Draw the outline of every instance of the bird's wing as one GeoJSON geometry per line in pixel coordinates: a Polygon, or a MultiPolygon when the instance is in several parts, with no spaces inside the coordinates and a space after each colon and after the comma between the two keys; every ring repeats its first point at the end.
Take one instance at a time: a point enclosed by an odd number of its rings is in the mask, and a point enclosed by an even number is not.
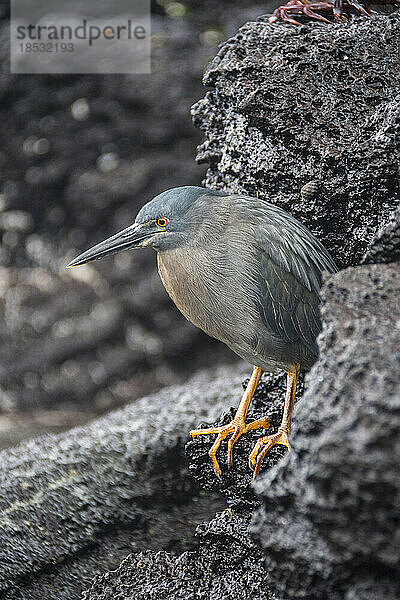
{"type": "Polygon", "coordinates": [[[311,351],[315,353],[315,339],[321,328],[319,312],[319,295],[322,279],[322,271],[335,272],[337,269],[335,263],[321,243],[302,225],[290,215],[273,205],[268,205],[268,210],[262,212],[257,220],[259,224],[255,231],[256,245],[261,267],[261,283],[263,293],[262,318],[271,332],[288,342],[303,342],[311,351]]]}

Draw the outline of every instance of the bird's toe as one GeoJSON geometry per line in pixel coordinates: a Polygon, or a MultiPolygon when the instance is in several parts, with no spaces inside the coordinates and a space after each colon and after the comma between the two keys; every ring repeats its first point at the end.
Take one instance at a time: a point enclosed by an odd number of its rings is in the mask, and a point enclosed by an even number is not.
{"type": "Polygon", "coordinates": [[[190,431],[190,434],[193,438],[199,435],[218,434],[213,444],[208,453],[213,465],[214,471],[220,479],[222,472],[216,456],[218,450],[221,444],[221,442],[227,438],[229,434],[232,434],[228,441],[227,456],[227,464],[228,468],[231,468],[233,464],[233,448],[234,446],[241,436],[249,431],[262,428],[267,429],[270,424],[268,417],[263,417],[250,423],[246,424],[244,420],[235,420],[235,419],[226,425],[212,428],[194,430],[190,431]]]}
{"type": "Polygon", "coordinates": [[[264,436],[257,441],[254,448],[249,457],[249,465],[253,472],[253,477],[255,478],[259,475],[262,463],[265,457],[274,445],[281,445],[286,446],[289,451],[290,449],[290,445],[288,439],[288,435],[286,431],[280,428],[277,433],[268,436],[264,436]]]}

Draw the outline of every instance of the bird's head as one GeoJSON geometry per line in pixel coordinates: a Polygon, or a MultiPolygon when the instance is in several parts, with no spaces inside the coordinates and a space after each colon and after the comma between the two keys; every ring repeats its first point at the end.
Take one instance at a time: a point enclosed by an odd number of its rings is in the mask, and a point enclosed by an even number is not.
{"type": "Polygon", "coordinates": [[[140,210],[133,224],[81,254],[66,266],[70,267],[79,266],[95,260],[124,250],[149,246],[158,251],[163,251],[179,247],[188,243],[196,231],[196,227],[203,218],[205,213],[204,204],[200,199],[204,197],[224,195],[224,193],[193,186],[185,186],[168,190],[155,197],[140,210]]]}

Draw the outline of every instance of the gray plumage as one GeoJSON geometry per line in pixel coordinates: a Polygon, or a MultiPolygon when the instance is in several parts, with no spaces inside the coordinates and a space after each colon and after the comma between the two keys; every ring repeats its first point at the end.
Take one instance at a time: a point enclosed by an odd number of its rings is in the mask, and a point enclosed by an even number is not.
{"type": "Polygon", "coordinates": [[[133,225],[84,253],[68,265],[75,266],[120,250],[140,246],[151,246],[157,251],[158,269],[166,290],[185,317],[209,335],[222,341],[242,358],[264,370],[287,369],[297,362],[304,368],[309,368],[317,356],[316,338],[321,328],[319,309],[319,295],[322,271],[336,272],[335,263],[323,245],[296,219],[275,205],[256,198],[188,186],[165,191],[142,208],[133,225]],[[157,219],[167,219],[167,225],[160,226],[157,219]]]}

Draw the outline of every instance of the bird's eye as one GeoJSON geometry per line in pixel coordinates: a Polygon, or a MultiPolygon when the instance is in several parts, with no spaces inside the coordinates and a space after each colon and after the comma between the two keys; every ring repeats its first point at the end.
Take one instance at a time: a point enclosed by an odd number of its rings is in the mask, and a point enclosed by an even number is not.
{"type": "Polygon", "coordinates": [[[168,220],[165,218],[158,218],[156,222],[158,226],[163,228],[166,227],[168,220]]]}

